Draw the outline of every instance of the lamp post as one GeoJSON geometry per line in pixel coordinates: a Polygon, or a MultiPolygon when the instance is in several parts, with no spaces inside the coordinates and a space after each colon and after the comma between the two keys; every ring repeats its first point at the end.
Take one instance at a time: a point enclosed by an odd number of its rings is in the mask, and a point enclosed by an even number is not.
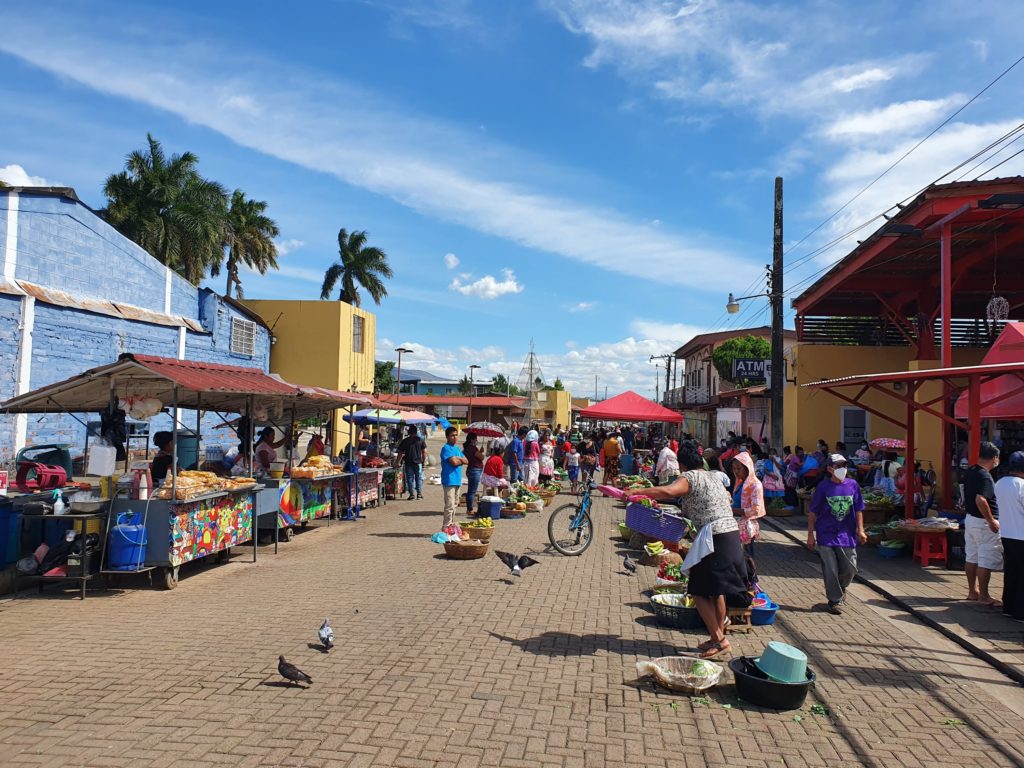
{"type": "Polygon", "coordinates": [[[398,355],[396,386],[396,404],[400,405],[401,385],[401,366],[403,353],[411,353],[414,351],[403,347],[399,347],[394,350],[398,355]]]}
{"type": "Polygon", "coordinates": [[[469,405],[467,412],[467,427],[472,421],[472,408],[474,392],[474,371],[482,367],[476,364],[472,364],[469,366],[470,380],[469,405]]]}
{"type": "Polygon", "coordinates": [[[766,266],[767,292],[737,298],[729,294],[726,309],[729,314],[736,314],[740,308],[739,302],[745,299],[766,296],[769,300],[772,312],[771,337],[771,361],[772,367],[770,381],[771,403],[771,445],[777,448],[783,444],[783,408],[784,360],[783,315],[783,179],[777,176],[775,180],[774,202],[773,262],[771,266],[766,266]]]}

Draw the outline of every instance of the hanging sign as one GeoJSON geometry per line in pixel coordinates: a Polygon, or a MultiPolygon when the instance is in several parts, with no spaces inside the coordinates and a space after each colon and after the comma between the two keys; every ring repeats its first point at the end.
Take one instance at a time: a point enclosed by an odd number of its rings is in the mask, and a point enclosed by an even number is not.
{"type": "MultiPolygon", "coordinates": [[[[771,375],[771,361],[762,359],[734,358],[732,368],[732,381],[739,381],[745,380],[749,381],[770,381],[771,375]]],[[[785,377],[786,372],[784,359],[783,377],[785,377]]]]}

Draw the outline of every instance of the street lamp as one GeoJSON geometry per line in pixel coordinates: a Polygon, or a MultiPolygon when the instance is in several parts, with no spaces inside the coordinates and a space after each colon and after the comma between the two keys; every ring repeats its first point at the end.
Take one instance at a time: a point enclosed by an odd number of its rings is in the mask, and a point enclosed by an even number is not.
{"type": "Polygon", "coordinates": [[[414,351],[403,347],[399,347],[394,350],[398,355],[397,375],[396,384],[396,403],[400,405],[401,383],[401,371],[402,353],[411,353],[414,351]]]}
{"type": "Polygon", "coordinates": [[[474,371],[482,367],[476,364],[471,364],[469,367],[470,377],[470,381],[469,404],[467,414],[467,427],[472,421],[472,407],[474,391],[474,371]]]}

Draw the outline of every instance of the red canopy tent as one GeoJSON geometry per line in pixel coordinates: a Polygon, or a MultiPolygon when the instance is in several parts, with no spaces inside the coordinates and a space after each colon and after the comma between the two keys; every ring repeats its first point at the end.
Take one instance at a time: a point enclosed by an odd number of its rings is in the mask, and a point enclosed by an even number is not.
{"type": "Polygon", "coordinates": [[[628,391],[582,410],[579,415],[584,418],[598,420],[611,421],[660,422],[679,423],[683,421],[682,414],[664,407],[632,391],[628,391]]]}
{"type": "MultiPolygon", "coordinates": [[[[1015,420],[1024,420],[1024,392],[1021,375],[1017,373],[997,376],[983,381],[980,386],[980,419],[1015,420]]],[[[1024,322],[1012,322],[1007,324],[983,359],[982,365],[994,365],[1008,363],[1024,364],[1024,322]]],[[[955,403],[954,415],[960,419],[969,419],[969,398],[967,392],[962,392],[955,403]]]]}

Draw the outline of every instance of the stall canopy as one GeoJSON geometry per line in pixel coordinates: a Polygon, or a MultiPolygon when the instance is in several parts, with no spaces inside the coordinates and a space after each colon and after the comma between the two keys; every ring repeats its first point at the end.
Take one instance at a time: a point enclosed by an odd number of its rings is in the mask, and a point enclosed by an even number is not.
{"type": "Polygon", "coordinates": [[[260,407],[293,406],[297,415],[312,414],[335,408],[367,404],[373,399],[366,396],[294,385],[257,369],[126,353],[115,362],[89,370],[63,381],[48,385],[8,400],[0,409],[9,413],[99,412],[108,408],[112,395],[121,398],[156,398],[166,407],[175,402],[180,408],[236,412],[249,396],[260,407]]]}
{"type": "MultiPolygon", "coordinates": [[[[980,388],[980,418],[985,419],[1012,420],[1024,420],[1024,380],[1019,372],[1012,374],[1006,374],[990,378],[982,382],[980,388]]],[[[982,361],[982,365],[994,365],[1010,363],[1018,363],[1024,370],[1024,322],[1010,322],[1004,329],[982,361]]],[[[969,405],[967,393],[962,393],[956,402],[954,414],[958,418],[965,419],[969,418],[969,405]]]]}
{"type": "Polygon", "coordinates": [[[621,394],[584,409],[580,412],[580,416],[588,419],[608,421],[662,422],[675,423],[681,423],[683,419],[682,414],[666,408],[632,391],[627,391],[621,394]]]}

